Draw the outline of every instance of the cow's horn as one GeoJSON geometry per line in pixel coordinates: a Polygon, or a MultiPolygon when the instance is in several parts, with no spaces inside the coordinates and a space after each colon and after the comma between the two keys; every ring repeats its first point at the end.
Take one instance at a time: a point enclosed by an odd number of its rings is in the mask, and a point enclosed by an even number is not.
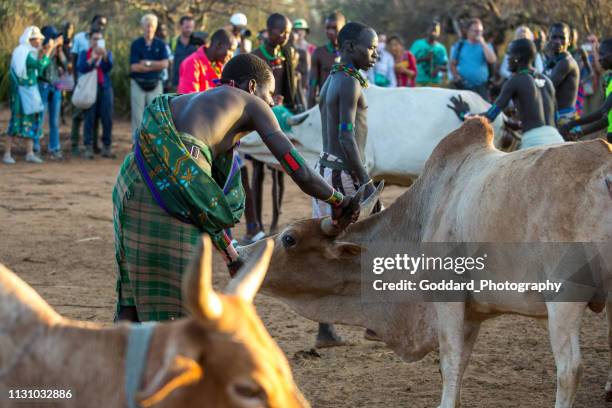
{"type": "Polygon", "coordinates": [[[227,294],[236,295],[251,304],[266,274],[274,246],[274,242],[271,238],[265,241],[265,245],[259,245],[257,251],[252,255],[244,266],[240,268],[237,274],[229,283],[225,291],[227,294]]]}
{"type": "Polygon", "coordinates": [[[360,213],[359,218],[363,219],[363,218],[367,217],[371,214],[380,198],[380,196],[384,187],[384,180],[381,180],[373,193],[360,204],[360,213]]]}
{"type": "Polygon", "coordinates": [[[203,235],[199,243],[194,257],[182,283],[182,289],[186,307],[191,312],[193,316],[202,317],[205,321],[216,320],[220,318],[223,311],[222,303],[218,295],[214,292],[212,284],[212,243],[209,235],[203,235]]]}
{"type": "Polygon", "coordinates": [[[330,217],[323,218],[321,222],[321,229],[323,234],[330,237],[334,237],[340,234],[340,232],[346,228],[353,220],[354,214],[359,213],[361,208],[360,203],[365,191],[365,186],[361,186],[351,201],[348,207],[344,209],[342,217],[340,218],[334,223],[330,217]]]}
{"type": "Polygon", "coordinates": [[[308,117],[310,113],[308,112],[304,112],[304,113],[293,115],[287,119],[287,124],[290,126],[297,126],[303,123],[308,117]]]}

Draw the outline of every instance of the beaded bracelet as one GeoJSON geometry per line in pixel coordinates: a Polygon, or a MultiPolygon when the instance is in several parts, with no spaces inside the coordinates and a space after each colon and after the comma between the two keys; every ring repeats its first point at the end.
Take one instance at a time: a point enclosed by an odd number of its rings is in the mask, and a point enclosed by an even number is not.
{"type": "Polygon", "coordinates": [[[334,190],[332,194],[328,199],[324,200],[325,202],[329,204],[333,207],[339,207],[343,201],[344,197],[339,191],[335,190],[334,190]]]}
{"type": "Polygon", "coordinates": [[[351,131],[355,128],[354,127],[353,123],[340,123],[338,127],[340,131],[351,131]]]}

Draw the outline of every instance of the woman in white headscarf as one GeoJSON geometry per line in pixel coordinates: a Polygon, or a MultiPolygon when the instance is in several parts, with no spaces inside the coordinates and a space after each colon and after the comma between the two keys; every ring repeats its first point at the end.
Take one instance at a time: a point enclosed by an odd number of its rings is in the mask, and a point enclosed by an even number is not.
{"type": "Polygon", "coordinates": [[[41,50],[41,45],[44,38],[37,26],[28,26],[20,38],[19,44],[13,52],[10,69],[10,95],[9,100],[11,111],[11,116],[7,133],[8,137],[3,162],[7,164],[15,164],[11,154],[11,148],[15,137],[25,138],[27,142],[27,150],[26,161],[36,163],[43,161],[33,154],[33,144],[40,136],[42,129],[42,120],[43,111],[37,107],[41,102],[37,84],[37,78],[42,69],[48,65],[50,61],[48,57],[55,45],[51,42],[41,50]],[[38,111],[30,114],[32,110],[38,111]]]}

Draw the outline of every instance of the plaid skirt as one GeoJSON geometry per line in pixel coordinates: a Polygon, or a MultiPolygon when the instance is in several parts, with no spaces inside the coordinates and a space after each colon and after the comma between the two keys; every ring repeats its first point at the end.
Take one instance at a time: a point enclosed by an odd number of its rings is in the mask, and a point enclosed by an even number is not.
{"type": "Polygon", "coordinates": [[[181,286],[182,276],[187,267],[200,235],[199,230],[192,225],[184,223],[170,216],[159,207],[142,179],[131,153],[122,164],[113,193],[115,250],[118,270],[116,291],[118,296],[117,312],[120,306],[135,306],[140,321],[161,320],[169,320],[181,317],[187,313],[182,305],[181,286]]]}

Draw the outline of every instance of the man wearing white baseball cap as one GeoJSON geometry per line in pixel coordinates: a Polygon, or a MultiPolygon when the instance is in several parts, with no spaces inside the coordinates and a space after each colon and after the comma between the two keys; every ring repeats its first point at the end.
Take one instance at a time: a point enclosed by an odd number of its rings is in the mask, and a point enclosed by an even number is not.
{"type": "Polygon", "coordinates": [[[250,53],[252,49],[252,42],[247,38],[251,36],[251,32],[247,28],[248,21],[246,15],[242,13],[235,13],[230,17],[231,30],[238,42],[238,47],[234,55],[246,53],[250,53]]]}

